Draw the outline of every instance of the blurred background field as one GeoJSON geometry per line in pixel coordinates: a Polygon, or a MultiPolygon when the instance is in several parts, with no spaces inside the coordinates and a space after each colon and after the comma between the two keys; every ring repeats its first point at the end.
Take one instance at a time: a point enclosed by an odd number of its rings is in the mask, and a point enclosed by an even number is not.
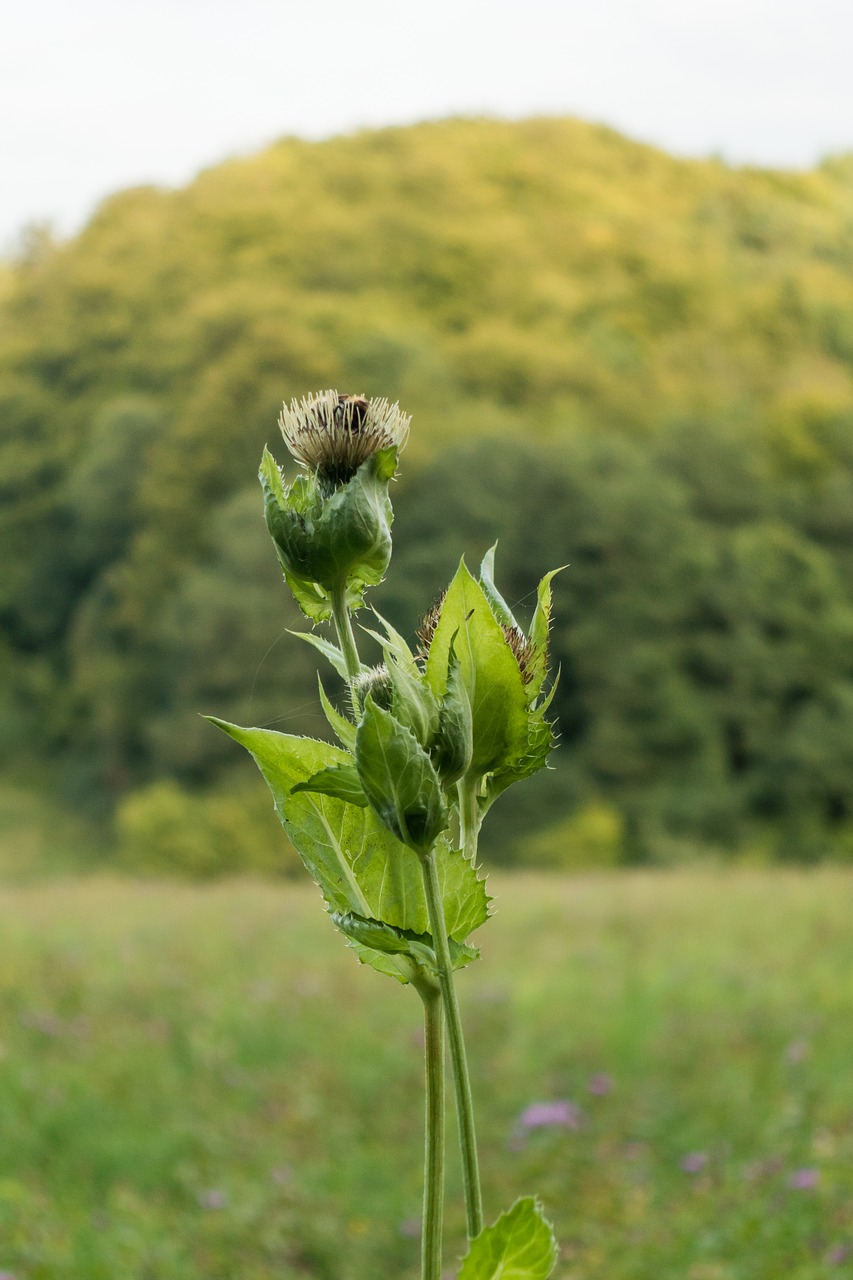
{"type": "MultiPolygon", "coordinates": [[[[79,236],[63,242],[32,228],[0,276],[0,557],[0,656],[3,666],[0,766],[16,791],[52,808],[65,845],[79,822],[90,825],[78,854],[138,871],[209,877],[232,870],[292,869],[249,764],[198,713],[321,734],[312,651],[286,633],[299,622],[285,594],[262,523],[255,469],[264,441],[275,445],[280,400],[327,385],[399,398],[415,420],[397,487],[394,570],[373,601],[409,636],[464,552],[474,564],[496,538],[502,590],[523,616],[536,577],[557,562],[570,566],[557,582],[553,659],[563,673],[555,704],[562,735],[559,769],[531,784],[505,813],[489,855],[505,865],[674,863],[708,856],[762,862],[853,858],[853,160],[842,155],[797,174],[677,158],[576,119],[536,119],[518,123],[464,119],[366,132],[315,144],[286,138],[260,154],[211,167],[183,190],[135,188],[105,201],[79,236]]],[[[38,844],[20,803],[18,843],[38,844]]]]}
{"type": "MultiPolygon", "coordinates": [[[[0,1095],[0,1271],[32,1280],[217,1280],[313,1277],[324,1280],[416,1279],[421,1176],[420,1007],[415,995],[360,968],[328,926],[311,887],[245,881],[211,886],[140,884],[102,877],[7,888],[0,893],[0,1095]]],[[[853,937],[849,928],[850,872],[836,869],[691,872],[681,869],[592,876],[496,875],[497,915],[479,934],[485,960],[460,976],[480,1121],[488,1214],[535,1186],[541,1190],[563,1246],[557,1280],[808,1280],[853,1274],[853,1110],[849,1085],[849,1012],[853,995],[853,937]]],[[[452,1164],[447,1266],[463,1236],[457,1166],[452,1164]]]]}

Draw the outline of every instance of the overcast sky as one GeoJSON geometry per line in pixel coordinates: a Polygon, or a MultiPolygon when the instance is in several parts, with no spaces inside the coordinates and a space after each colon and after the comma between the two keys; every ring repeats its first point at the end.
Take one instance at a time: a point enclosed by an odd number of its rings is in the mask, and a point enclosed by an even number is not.
{"type": "Polygon", "coordinates": [[[136,183],[179,184],[228,154],[251,151],[285,133],[318,138],[363,127],[460,114],[575,114],[611,125],[685,155],[721,154],[730,161],[805,167],[827,152],[853,149],[853,4],[846,0],[430,0],[147,0],[141,5],[113,0],[5,0],[0,41],[0,249],[12,246],[18,228],[31,221],[50,221],[63,233],[79,228],[101,196],[136,183]]]}

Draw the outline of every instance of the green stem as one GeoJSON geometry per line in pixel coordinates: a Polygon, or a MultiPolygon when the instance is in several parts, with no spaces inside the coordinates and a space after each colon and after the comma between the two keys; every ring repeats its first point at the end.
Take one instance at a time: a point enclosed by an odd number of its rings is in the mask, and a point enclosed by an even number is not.
{"type": "Polygon", "coordinates": [[[446,1021],[454,1081],[465,1197],[468,1237],[473,1239],[483,1230],[483,1212],[471,1090],[459,1008],[456,994],[446,925],[434,851],[430,850],[422,859],[425,892],[434,947],[438,966],[440,987],[446,1021]]]}
{"type": "Polygon", "coordinates": [[[476,791],[476,781],[466,776],[458,781],[457,788],[460,828],[460,842],[463,851],[473,865],[476,865],[480,819],[476,791]]]}
{"type": "Polygon", "coordinates": [[[346,589],[345,585],[334,589],[332,595],[332,615],[338,638],[339,644],[345,660],[354,712],[357,718],[361,710],[358,697],[352,684],[360,672],[361,666],[346,601],[346,589]]]}
{"type": "Polygon", "coordinates": [[[425,1121],[425,1153],[422,1240],[422,1280],[441,1280],[445,1160],[445,1085],[444,1022],[440,990],[433,985],[415,982],[424,1006],[426,1098],[425,1121]]]}

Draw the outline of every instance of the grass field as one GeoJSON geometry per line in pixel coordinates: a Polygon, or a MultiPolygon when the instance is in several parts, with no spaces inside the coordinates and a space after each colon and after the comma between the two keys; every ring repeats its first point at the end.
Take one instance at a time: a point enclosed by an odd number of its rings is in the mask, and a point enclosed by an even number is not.
{"type": "MultiPolygon", "coordinates": [[[[78,880],[0,890],[0,1275],[18,1280],[296,1280],[416,1280],[421,1167],[419,1003],[413,994],[359,967],[325,920],[311,888],[241,882],[203,888],[78,880]]],[[[541,1193],[563,1244],[558,1280],[800,1280],[853,1274],[853,874],[826,872],[653,873],[591,878],[504,877],[496,882],[499,913],[481,934],[484,960],[459,976],[478,1106],[488,1216],[530,1190],[541,1193]],[[552,1112],[569,1123],[525,1127],[520,1118],[531,1103],[574,1103],[552,1112]]],[[[462,1239],[458,1169],[452,1166],[447,1265],[450,1274],[462,1239]]]]}

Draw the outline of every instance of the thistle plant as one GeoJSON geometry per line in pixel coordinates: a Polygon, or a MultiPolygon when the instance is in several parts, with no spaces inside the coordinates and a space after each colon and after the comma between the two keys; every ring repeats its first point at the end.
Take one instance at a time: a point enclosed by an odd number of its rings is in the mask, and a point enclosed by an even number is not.
{"type": "Polygon", "coordinates": [[[376,612],[363,631],[383,651],[380,665],[363,665],[351,621],[368,588],[381,582],[390,563],[392,511],[389,492],[410,422],[396,404],[326,391],[285,407],[279,420],[283,438],[300,469],[291,483],[267,449],[260,468],[266,522],[287,585],[305,616],[315,625],[331,621],[332,635],[311,631],[302,636],[324,656],[348,687],[349,707],[336,708],[319,681],[319,699],[338,744],[212,721],[251,752],[272,793],[279,818],[324,898],[330,917],[363,964],[416,990],[424,1006],[426,1099],[422,1280],[441,1280],[445,1145],[445,1058],[452,1068],[469,1244],[457,1280],[546,1280],[557,1261],[554,1236],[535,1197],[521,1199],[487,1228],[484,1223],[471,1088],[454,974],[480,957],[470,938],[490,917],[490,900],[477,856],[480,825],[503,790],[545,767],[555,734],[547,715],[554,686],[547,683],[552,572],[540,582],[530,630],[524,631],[495,584],[493,547],[474,576],[462,560],[453,580],[418,625],[416,648],[376,612]]]}

